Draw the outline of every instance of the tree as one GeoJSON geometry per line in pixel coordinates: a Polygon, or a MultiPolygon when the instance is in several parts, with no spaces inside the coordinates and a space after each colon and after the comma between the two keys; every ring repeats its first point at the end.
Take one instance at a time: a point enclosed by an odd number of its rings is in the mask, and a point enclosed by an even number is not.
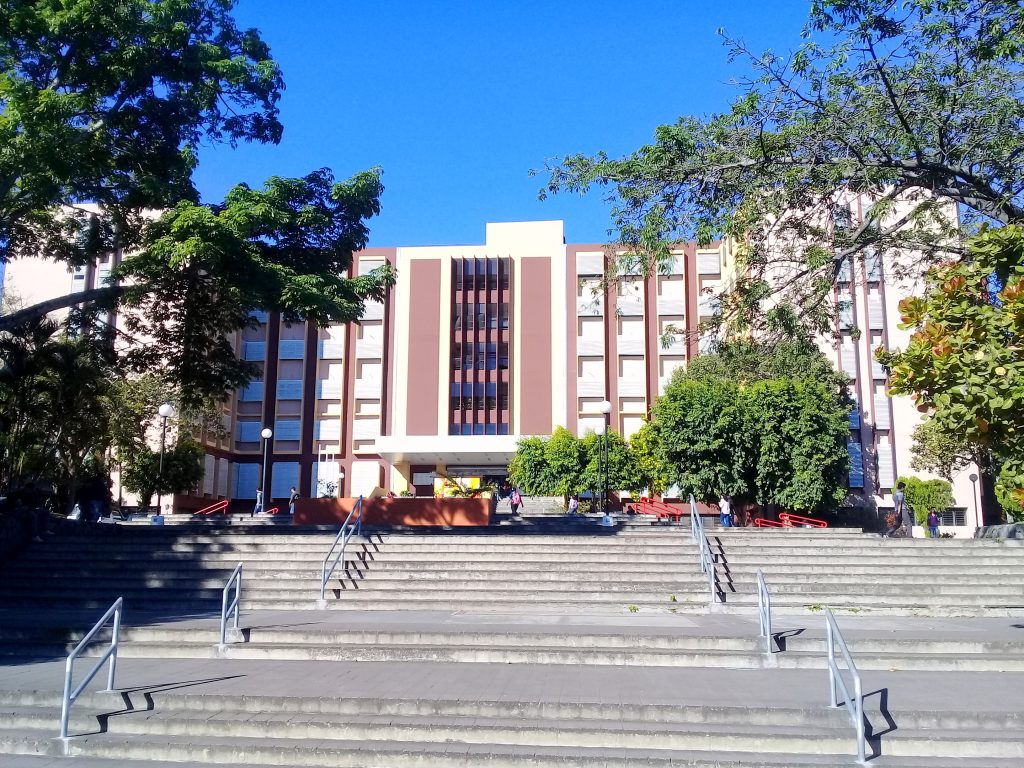
{"type": "Polygon", "coordinates": [[[935,266],[926,275],[926,295],[904,299],[900,304],[902,327],[916,329],[905,351],[876,349],[876,358],[889,368],[891,393],[913,395],[919,410],[930,414],[929,428],[980,462],[982,472],[992,480],[998,476],[1009,491],[1024,500],[1024,452],[1020,438],[1024,433],[1024,357],[1021,352],[1024,335],[1024,227],[1012,226],[985,231],[968,243],[972,259],[935,266]]]}
{"type": "Polygon", "coordinates": [[[250,312],[257,309],[282,311],[287,319],[322,323],[358,321],[366,299],[382,300],[395,277],[389,266],[349,279],[341,274],[351,266],[353,252],[367,244],[368,232],[364,219],[377,214],[382,187],[378,171],[364,172],[338,184],[326,168],[300,179],[272,178],[259,191],[240,184],[229,192],[222,206],[202,206],[183,201],[145,228],[141,249],[121,262],[114,275],[126,282],[121,305],[130,310],[125,316],[126,330],[153,342],[130,347],[125,354],[129,367],[139,372],[156,371],[178,391],[181,404],[193,408],[247,383],[253,372],[252,365],[238,359],[227,335],[252,323],[250,312]]]}
{"type": "Polygon", "coordinates": [[[83,264],[114,245],[131,245],[142,212],[198,198],[191,177],[201,141],[279,141],[282,131],[276,106],[283,84],[279,69],[256,30],[240,30],[231,15],[235,0],[74,0],[59,3],[16,1],[0,7],[0,109],[0,260],[43,253],[70,264],[83,264]],[[81,204],[93,203],[103,208],[102,220],[81,204]]]}
{"type": "Polygon", "coordinates": [[[203,460],[205,452],[201,445],[189,436],[182,436],[164,452],[162,473],[160,469],[160,453],[147,448],[132,453],[123,468],[122,483],[127,490],[138,494],[141,509],[148,508],[153,495],[181,493],[197,488],[204,476],[203,460]]]}
{"type": "Polygon", "coordinates": [[[726,492],[742,499],[751,493],[748,476],[747,435],[744,430],[744,418],[738,384],[723,379],[701,380],[674,378],[656,403],[653,410],[665,480],[670,485],[678,485],[684,495],[691,493],[699,500],[711,500],[726,492]]]}
{"type": "Polygon", "coordinates": [[[21,333],[0,335],[0,467],[0,487],[13,488],[26,483],[44,481],[53,483],[62,506],[70,510],[85,464],[102,464],[102,457],[110,446],[109,427],[112,380],[117,376],[110,339],[96,339],[84,334],[73,336],[61,333],[57,324],[45,319],[37,319],[23,328],[21,333]]]}
{"type": "Polygon", "coordinates": [[[800,511],[834,507],[845,495],[844,481],[850,464],[846,445],[850,404],[844,379],[815,347],[799,340],[773,347],[749,342],[722,343],[716,353],[693,360],[685,371],[677,372],[662,397],[655,403],[653,425],[666,481],[706,502],[726,492],[742,503],[749,501],[800,511]]]}
{"type": "Polygon", "coordinates": [[[948,481],[941,479],[924,480],[916,477],[899,477],[897,483],[905,483],[905,499],[914,513],[916,522],[921,525],[925,524],[929,511],[933,510],[940,513],[953,506],[955,502],[951,485],[948,481]]]}
{"type": "Polygon", "coordinates": [[[668,489],[664,466],[659,457],[659,440],[655,424],[651,421],[645,421],[639,430],[630,438],[629,445],[638,468],[641,486],[654,496],[662,494],[668,489]]]}
{"type": "Polygon", "coordinates": [[[849,435],[849,405],[834,388],[815,380],[789,378],[760,381],[743,389],[742,398],[746,434],[751,437],[750,468],[755,499],[760,504],[774,504],[793,511],[808,511],[837,506],[846,495],[845,481],[849,471],[849,455],[846,442],[849,435]]]}
{"type": "Polygon", "coordinates": [[[555,481],[547,461],[546,451],[547,439],[537,436],[527,436],[518,440],[516,452],[508,467],[508,479],[512,485],[528,495],[550,496],[557,493],[555,481]]]}
{"type": "Polygon", "coordinates": [[[551,168],[546,193],[609,187],[624,266],[651,270],[667,261],[672,243],[693,238],[704,243],[722,235],[735,238],[740,247],[741,277],[723,304],[724,318],[737,326],[781,333],[798,321],[820,331],[831,327],[832,284],[846,259],[869,251],[912,250],[927,259],[962,254],[958,236],[983,220],[1006,225],[1024,219],[1024,79],[1022,39],[1024,5],[986,0],[906,0],[815,0],[801,46],[790,55],[756,54],[737,40],[725,37],[731,57],[748,62],[752,72],[729,111],[705,118],[685,117],[657,129],[654,142],[619,160],[605,154],[568,156],[551,168]],[[862,192],[869,204],[856,227],[837,205],[862,192]],[[770,294],[774,308],[762,317],[758,308],[770,294]]]}

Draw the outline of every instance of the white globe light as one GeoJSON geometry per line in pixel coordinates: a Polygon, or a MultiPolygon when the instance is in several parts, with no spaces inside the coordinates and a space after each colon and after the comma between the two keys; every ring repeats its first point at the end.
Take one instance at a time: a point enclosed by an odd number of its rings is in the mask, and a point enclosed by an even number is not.
{"type": "Polygon", "coordinates": [[[602,414],[610,414],[612,410],[612,406],[611,401],[605,400],[600,403],[599,407],[602,414]]]}
{"type": "Polygon", "coordinates": [[[605,432],[605,424],[598,424],[594,429],[595,434],[599,436],[603,436],[605,432]]]}
{"type": "Polygon", "coordinates": [[[169,403],[164,403],[159,406],[158,411],[158,415],[163,418],[169,418],[174,414],[174,410],[173,406],[169,403]]]}
{"type": "Polygon", "coordinates": [[[264,439],[269,439],[273,436],[273,431],[269,428],[264,428],[261,432],[261,437],[264,439]]]}

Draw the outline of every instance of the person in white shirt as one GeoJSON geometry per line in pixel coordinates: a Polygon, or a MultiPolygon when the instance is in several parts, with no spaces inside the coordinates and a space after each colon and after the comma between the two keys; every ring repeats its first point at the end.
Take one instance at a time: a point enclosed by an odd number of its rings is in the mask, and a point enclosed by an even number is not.
{"type": "Polygon", "coordinates": [[[722,527],[732,527],[732,510],[731,499],[728,494],[722,494],[719,502],[720,514],[720,522],[722,527]]]}

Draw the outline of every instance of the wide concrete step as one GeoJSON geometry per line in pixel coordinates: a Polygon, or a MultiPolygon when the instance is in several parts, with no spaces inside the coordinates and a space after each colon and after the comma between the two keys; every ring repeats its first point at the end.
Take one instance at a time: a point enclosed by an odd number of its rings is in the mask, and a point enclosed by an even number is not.
{"type": "MultiPolygon", "coordinates": [[[[212,763],[230,762],[226,757],[248,764],[264,764],[263,756],[291,755],[284,764],[351,765],[357,751],[365,764],[403,764],[413,754],[418,765],[469,765],[471,760],[491,765],[520,764],[529,756],[531,764],[609,765],[615,760],[673,760],[677,753],[701,753],[704,760],[737,754],[830,756],[845,765],[852,741],[850,731],[838,722],[825,726],[802,723],[770,726],[711,722],[688,724],[595,720],[526,720],[520,716],[505,719],[458,716],[447,717],[351,715],[341,718],[318,716],[283,717],[246,712],[221,711],[215,715],[166,714],[158,710],[140,717],[129,714],[103,718],[104,712],[76,712],[72,722],[72,733],[87,733],[68,742],[70,754],[98,754],[133,759],[136,750],[126,748],[126,739],[145,740],[149,747],[145,756],[150,759],[194,759],[199,750],[212,763]],[[101,721],[106,730],[96,734],[101,721]]],[[[939,732],[902,730],[885,741],[886,755],[918,757],[982,757],[1006,760],[1024,758],[1024,743],[1013,735],[995,732],[944,730],[939,732]]],[[[4,713],[0,745],[9,745],[13,734],[42,734],[55,720],[56,708],[29,711],[15,710],[4,713]]]]}

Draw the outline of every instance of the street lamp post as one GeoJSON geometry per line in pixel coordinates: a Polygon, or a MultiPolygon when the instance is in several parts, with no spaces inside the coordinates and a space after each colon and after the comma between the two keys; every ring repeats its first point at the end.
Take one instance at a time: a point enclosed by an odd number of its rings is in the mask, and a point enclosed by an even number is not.
{"type": "Polygon", "coordinates": [[[610,416],[612,409],[611,401],[605,400],[600,405],[600,409],[604,417],[604,421],[602,433],[602,442],[600,449],[603,460],[598,465],[603,467],[602,482],[602,503],[601,507],[603,515],[601,525],[610,527],[614,525],[614,520],[611,515],[608,504],[608,490],[610,470],[609,438],[610,424],[610,416]]]}
{"type": "Polygon", "coordinates": [[[975,512],[975,522],[976,526],[981,526],[981,521],[979,517],[977,488],[976,484],[979,478],[977,474],[971,473],[968,478],[972,483],[972,496],[975,512]]]}
{"type": "Polygon", "coordinates": [[[265,512],[269,507],[266,492],[266,483],[270,440],[273,435],[273,431],[269,428],[265,428],[261,431],[261,435],[264,445],[264,451],[261,486],[261,490],[263,501],[263,508],[261,511],[265,512]]]}
{"type": "Polygon", "coordinates": [[[174,413],[174,409],[171,404],[165,402],[158,407],[158,414],[161,419],[161,438],[157,482],[158,487],[157,489],[158,495],[157,512],[158,516],[162,514],[163,463],[165,450],[167,421],[174,413]]]}

